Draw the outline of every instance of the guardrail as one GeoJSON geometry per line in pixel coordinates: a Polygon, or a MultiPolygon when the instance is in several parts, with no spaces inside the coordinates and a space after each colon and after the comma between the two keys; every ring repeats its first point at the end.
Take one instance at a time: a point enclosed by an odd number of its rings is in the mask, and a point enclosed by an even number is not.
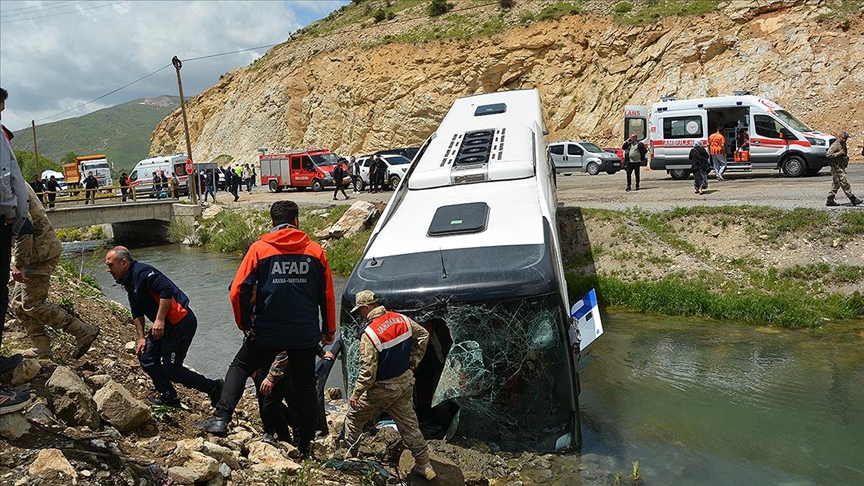
{"type": "Polygon", "coordinates": [[[69,188],[52,192],[48,191],[36,193],[42,202],[46,209],[54,208],[57,204],[75,206],[119,201],[120,202],[136,202],[140,199],[179,199],[179,188],[169,184],[163,189],[155,189],[151,187],[139,190],[136,186],[129,186],[124,193],[117,187],[91,189],[79,188],[69,188]]]}

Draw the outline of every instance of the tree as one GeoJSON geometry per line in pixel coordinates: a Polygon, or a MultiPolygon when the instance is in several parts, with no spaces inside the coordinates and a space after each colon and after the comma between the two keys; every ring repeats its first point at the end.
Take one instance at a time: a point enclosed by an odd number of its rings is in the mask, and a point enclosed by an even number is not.
{"type": "Polygon", "coordinates": [[[69,151],[62,157],[61,162],[63,164],[74,162],[74,161],[77,156],[76,152],[69,151]]]}
{"type": "MultiPolygon", "coordinates": [[[[20,167],[25,181],[29,182],[37,172],[32,152],[16,150],[14,150],[15,156],[18,161],[20,167]]],[[[50,170],[61,171],[61,167],[53,161],[40,155],[39,157],[40,167],[41,171],[50,170]]]]}

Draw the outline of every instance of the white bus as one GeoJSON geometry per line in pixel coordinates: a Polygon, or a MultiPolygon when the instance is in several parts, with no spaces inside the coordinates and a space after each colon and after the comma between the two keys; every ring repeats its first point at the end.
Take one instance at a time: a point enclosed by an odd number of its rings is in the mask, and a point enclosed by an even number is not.
{"type": "Polygon", "coordinates": [[[652,170],[665,170],[675,179],[684,179],[690,176],[689,152],[697,139],[707,144],[707,139],[719,126],[726,139],[727,170],[780,169],[788,178],[816,174],[827,164],[825,154],[834,137],[810,128],[774,102],[742,91],[730,96],[678,100],[667,98],[649,108],[642,106],[625,106],[625,140],[634,133],[644,142],[651,152],[649,165],[652,170]]]}
{"type": "Polygon", "coordinates": [[[387,308],[410,316],[433,333],[423,363],[415,370],[418,416],[428,437],[444,435],[445,431],[495,444],[504,450],[555,451],[579,445],[577,337],[571,336],[568,297],[557,230],[554,170],[547,156],[539,93],[533,89],[477,95],[456,100],[439,127],[422,146],[375,227],[361,259],[348,280],[342,299],[341,330],[347,355],[343,362],[347,390],[352,390],[357,374],[359,320],[348,313],[359,290],[373,290],[387,308]]]}

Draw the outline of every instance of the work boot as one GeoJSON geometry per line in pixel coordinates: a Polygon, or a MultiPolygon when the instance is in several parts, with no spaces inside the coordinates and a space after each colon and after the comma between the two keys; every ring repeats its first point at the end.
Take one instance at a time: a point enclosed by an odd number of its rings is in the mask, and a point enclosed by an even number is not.
{"type": "Polygon", "coordinates": [[[827,199],[826,206],[839,206],[836,202],[834,196],[829,196],[827,199]]]}
{"type": "Polygon", "coordinates": [[[39,358],[51,359],[53,356],[52,346],[51,342],[51,338],[47,336],[33,336],[32,338],[33,346],[32,351],[35,356],[39,358]]]}
{"type": "Polygon", "coordinates": [[[852,205],[855,206],[861,205],[863,201],[860,199],[859,199],[854,195],[850,195],[850,198],[849,196],[852,205]]]}
{"type": "Polygon", "coordinates": [[[430,463],[422,465],[418,464],[414,466],[413,471],[417,474],[429,481],[433,480],[437,475],[430,463]]]}
{"type": "Polygon", "coordinates": [[[79,359],[88,351],[100,332],[98,327],[86,323],[74,317],[72,322],[66,326],[64,330],[75,337],[77,346],[75,351],[72,356],[73,359],[79,359]]]}

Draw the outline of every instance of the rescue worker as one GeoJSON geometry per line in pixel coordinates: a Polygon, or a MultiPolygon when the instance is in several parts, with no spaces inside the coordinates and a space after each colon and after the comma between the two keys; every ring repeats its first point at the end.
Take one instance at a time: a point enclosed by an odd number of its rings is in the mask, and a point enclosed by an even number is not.
{"type": "Polygon", "coordinates": [[[290,385],[294,391],[294,402],[299,420],[299,428],[296,432],[297,447],[302,457],[307,457],[315,431],[317,408],[315,361],[320,342],[327,346],[334,342],[336,323],[335,301],[331,270],[324,250],[299,228],[299,207],[292,201],[283,200],[273,203],[270,210],[273,229],[250,246],[230,286],[230,298],[236,323],[246,337],[230,365],[225,378],[225,385],[213,416],[194,425],[216,435],[224,435],[245,387],[246,380],[259,369],[270,365],[282,350],[287,353],[287,373],[266,395],[264,406],[266,414],[282,400],[285,386],[290,385]]]}
{"type": "Polygon", "coordinates": [[[62,251],[62,246],[45,212],[32,187],[28,186],[29,199],[29,218],[33,226],[33,233],[16,235],[13,247],[12,266],[11,270],[13,279],[17,282],[12,292],[11,301],[12,310],[24,326],[34,345],[33,352],[37,357],[52,358],[51,338],[46,332],[45,325],[63,330],[76,338],[76,349],[72,355],[74,359],[80,358],[87,352],[99,333],[99,328],[84,322],[68,313],[65,309],[48,301],[50,277],[57,265],[62,251]]]}
{"type": "Polygon", "coordinates": [[[351,449],[360,438],[364,424],[384,411],[389,414],[415,459],[414,472],[428,480],[434,479],[436,474],[430,463],[427,444],[420,430],[413,404],[413,397],[415,380],[413,372],[424,356],[428,342],[429,332],[407,316],[391,311],[380,305],[376,295],[370,289],[356,293],[354,307],[350,313],[359,312],[360,317],[366,321],[360,337],[360,367],[356,383],[350,399],[350,406],[345,423],[345,440],[351,449]]]}
{"type": "Polygon", "coordinates": [[[849,183],[846,176],[846,171],[849,161],[847,145],[847,141],[850,136],[848,132],[844,131],[839,136],[831,145],[826,153],[826,159],[828,159],[832,176],[832,185],[827,199],[826,206],[838,206],[835,200],[836,193],[841,187],[849,199],[852,205],[856,206],[864,202],[853,194],[849,183]]]}
{"type": "Polygon", "coordinates": [[[96,191],[99,187],[98,180],[94,175],[92,171],[88,171],[88,176],[84,179],[83,184],[85,188],[85,205],[90,204],[90,203],[95,204],[95,197],[96,191]]]}
{"type": "Polygon", "coordinates": [[[117,283],[121,284],[127,292],[132,316],[138,336],[135,352],[143,369],[150,377],[159,396],[148,398],[151,404],[179,408],[182,404],[172,382],[206,393],[214,406],[222,392],[222,380],[213,380],[185,367],[183,363],[197,328],[197,318],[189,306],[189,299],[170,279],[154,267],[134,260],[128,249],[122,246],[115,246],[106,253],[106,268],[117,283]],[[150,332],[145,336],[144,328],[145,316],[153,322],[150,332]]]}
{"type": "Polygon", "coordinates": [[[722,133],[722,128],[718,126],[715,133],[714,133],[708,137],[709,152],[715,173],[716,180],[721,181],[725,180],[723,176],[727,168],[726,153],[726,140],[722,133]]]}

